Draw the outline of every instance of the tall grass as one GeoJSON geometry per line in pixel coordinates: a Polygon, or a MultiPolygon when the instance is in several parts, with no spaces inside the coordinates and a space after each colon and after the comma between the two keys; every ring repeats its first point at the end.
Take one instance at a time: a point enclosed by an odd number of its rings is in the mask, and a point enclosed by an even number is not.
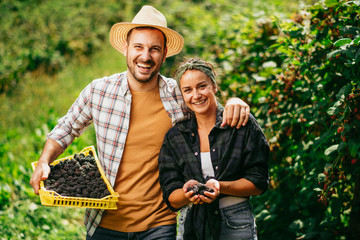
{"type": "MultiPolygon", "coordinates": [[[[27,74],[17,89],[9,95],[0,95],[0,111],[1,115],[0,122],[0,218],[0,239],[83,239],[85,235],[85,229],[82,223],[84,210],[64,207],[46,207],[41,205],[38,196],[34,194],[29,182],[32,173],[31,162],[38,161],[47,134],[57,122],[57,119],[65,114],[80,92],[91,80],[126,70],[123,56],[106,43],[102,50],[96,54],[87,62],[72,61],[67,63],[63,71],[56,75],[51,76],[35,73],[27,74]]],[[[96,144],[92,126],[68,148],[60,157],[70,155],[87,146],[96,144]]]]}

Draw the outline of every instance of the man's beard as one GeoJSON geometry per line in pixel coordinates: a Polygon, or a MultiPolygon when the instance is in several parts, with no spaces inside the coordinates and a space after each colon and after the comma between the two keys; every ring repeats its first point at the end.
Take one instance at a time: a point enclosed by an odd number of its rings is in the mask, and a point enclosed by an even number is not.
{"type": "MultiPolygon", "coordinates": [[[[135,69],[137,66],[134,62],[134,68],[132,69],[127,60],[127,67],[133,76],[135,80],[141,83],[146,83],[150,81],[154,76],[158,74],[162,64],[160,65],[158,69],[156,69],[150,74],[149,78],[143,79],[137,76],[135,69]]],[[[149,65],[153,66],[156,64],[152,61],[148,61],[144,63],[147,64],[151,64],[149,65]]],[[[140,75],[139,73],[138,75],[140,75]]]]}

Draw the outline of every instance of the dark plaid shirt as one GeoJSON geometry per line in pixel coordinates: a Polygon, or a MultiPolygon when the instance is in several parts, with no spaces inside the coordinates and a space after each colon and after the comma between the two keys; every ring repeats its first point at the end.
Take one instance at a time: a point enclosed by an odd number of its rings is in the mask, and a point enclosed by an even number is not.
{"type": "MultiPolygon", "coordinates": [[[[222,108],[220,105],[218,109],[216,123],[209,135],[209,139],[211,159],[215,174],[215,178],[220,181],[232,181],[244,178],[250,181],[257,187],[265,191],[268,186],[268,170],[269,148],[266,138],[256,120],[251,114],[247,125],[238,129],[227,126],[220,127],[222,120],[222,108]]],[[[184,183],[191,179],[204,183],[205,181],[202,174],[200,155],[200,145],[195,115],[190,120],[182,121],[169,130],[165,137],[160,153],[159,159],[160,182],[163,192],[163,197],[168,206],[174,211],[180,210],[173,208],[170,204],[168,199],[171,193],[175,190],[183,187],[184,183]]],[[[217,206],[211,206],[212,211],[218,211],[218,202],[216,201],[217,206]]],[[[201,206],[212,205],[210,204],[202,204],[201,206]]]]}

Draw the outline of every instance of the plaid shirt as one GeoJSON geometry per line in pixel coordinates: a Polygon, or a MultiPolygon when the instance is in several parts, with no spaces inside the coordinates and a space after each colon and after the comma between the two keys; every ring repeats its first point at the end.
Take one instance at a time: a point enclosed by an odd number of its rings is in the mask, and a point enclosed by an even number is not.
{"type": "MultiPolygon", "coordinates": [[[[127,73],[123,72],[99,79],[93,81],[83,90],[66,115],[60,119],[57,126],[52,130],[48,136],[59,143],[64,149],[71,144],[75,137],[79,137],[89,124],[94,123],[96,133],[97,149],[98,157],[106,175],[113,187],[122,156],[129,128],[129,121],[132,96],[127,81],[127,73]]],[[[172,121],[173,126],[178,121],[185,118],[183,111],[185,105],[175,80],[161,76],[159,82],[159,87],[160,97],[165,109],[172,121]]],[[[102,217],[103,210],[95,209],[87,209],[84,221],[88,232],[91,236],[100,222],[102,217]]]]}
{"type": "MultiPolygon", "coordinates": [[[[248,123],[239,129],[228,127],[230,126],[221,127],[222,117],[222,107],[218,106],[216,123],[209,135],[209,139],[211,159],[215,174],[215,178],[219,181],[233,181],[244,178],[250,181],[257,187],[265,191],[268,185],[268,170],[269,148],[266,138],[254,117],[250,114],[248,123]]],[[[179,123],[169,130],[165,137],[159,156],[159,162],[160,182],[164,199],[168,206],[174,211],[180,210],[172,207],[168,199],[171,193],[175,190],[181,188],[188,180],[193,179],[205,183],[202,173],[200,154],[200,143],[197,128],[196,118],[194,116],[190,119],[179,123]]],[[[219,217],[216,213],[218,210],[218,201],[215,201],[211,204],[192,205],[190,212],[185,223],[185,235],[189,230],[192,237],[188,239],[202,239],[204,223],[208,223],[211,233],[205,232],[206,236],[218,236],[219,232],[219,217]]],[[[219,198],[225,196],[221,194],[219,198]]]]}

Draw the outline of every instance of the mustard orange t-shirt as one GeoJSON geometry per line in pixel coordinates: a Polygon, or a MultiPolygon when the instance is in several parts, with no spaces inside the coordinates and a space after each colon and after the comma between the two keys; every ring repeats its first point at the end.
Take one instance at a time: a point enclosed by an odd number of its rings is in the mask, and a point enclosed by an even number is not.
{"type": "Polygon", "coordinates": [[[106,210],[101,221],[99,226],[110,229],[123,232],[133,232],[144,231],[157,226],[164,225],[168,225],[176,223],[176,214],[169,209],[163,201],[161,188],[159,183],[158,156],[165,134],[171,127],[171,119],[166,112],[160,99],[159,88],[153,90],[148,92],[132,92],[132,101],[130,117],[130,126],[126,141],[125,148],[117,175],[114,188],[119,194],[119,200],[117,204],[118,210],[106,210]]]}

